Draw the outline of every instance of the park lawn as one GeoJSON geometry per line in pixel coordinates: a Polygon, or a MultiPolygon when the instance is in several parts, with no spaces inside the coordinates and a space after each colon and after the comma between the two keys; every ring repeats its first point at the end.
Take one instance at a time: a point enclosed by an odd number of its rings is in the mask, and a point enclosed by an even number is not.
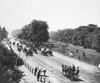
{"type": "MultiPolygon", "coordinates": [[[[64,55],[70,57],[69,54],[68,50],[73,51],[74,49],[74,52],[77,48],[79,51],[79,53],[74,55],[72,58],[78,59],[78,56],[82,57],[80,59],[80,61],[82,61],[93,65],[98,66],[98,65],[100,62],[100,52],[96,52],[96,51],[92,49],[88,49],[84,48],[81,46],[75,46],[71,44],[68,44],[67,48],[66,46],[66,52],[65,50],[64,52],[62,47],[59,47],[59,42],[52,42],[54,41],[50,42],[50,44],[55,44],[55,47],[52,48],[53,50],[63,54],[64,55]],[[86,55],[86,58],[84,58],[83,59],[82,54],[84,51],[86,55]],[[57,45],[58,45],[58,46],[57,47],[57,45]]],[[[63,45],[65,44],[63,43],[62,43],[63,45]]],[[[61,43],[61,42],[60,41],[60,43],[61,43]]]]}

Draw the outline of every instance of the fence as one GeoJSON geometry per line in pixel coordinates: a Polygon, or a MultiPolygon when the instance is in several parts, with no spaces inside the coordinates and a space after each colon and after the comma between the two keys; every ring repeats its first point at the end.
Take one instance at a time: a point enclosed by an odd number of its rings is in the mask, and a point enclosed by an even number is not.
{"type": "MultiPolygon", "coordinates": [[[[32,68],[29,64],[24,61],[24,65],[29,71],[30,72],[32,73],[30,74],[34,74],[34,69],[36,68],[32,68]]],[[[50,83],[49,79],[47,78],[50,76],[48,76],[44,74],[45,75],[41,75],[41,77],[43,81],[41,82],[46,83],[50,83]]]]}

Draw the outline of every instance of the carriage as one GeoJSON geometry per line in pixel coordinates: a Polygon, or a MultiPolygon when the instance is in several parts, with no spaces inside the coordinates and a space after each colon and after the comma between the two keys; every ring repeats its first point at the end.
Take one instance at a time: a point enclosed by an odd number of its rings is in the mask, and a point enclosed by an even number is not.
{"type": "Polygon", "coordinates": [[[30,49],[29,49],[26,54],[26,56],[33,56],[33,51],[30,49]]]}
{"type": "Polygon", "coordinates": [[[53,56],[53,53],[50,49],[48,52],[47,50],[47,55],[53,56]]]}
{"type": "Polygon", "coordinates": [[[67,72],[67,74],[65,76],[72,81],[75,81],[79,79],[79,75],[75,74],[72,72],[67,72]]]}
{"type": "Polygon", "coordinates": [[[48,56],[53,56],[53,53],[50,48],[48,51],[45,47],[44,50],[41,50],[41,55],[48,56]]]}
{"type": "Polygon", "coordinates": [[[47,56],[47,52],[45,51],[41,51],[41,55],[47,56]]]}
{"type": "MultiPolygon", "coordinates": [[[[76,81],[79,80],[79,70],[76,70],[75,66],[73,64],[73,67],[65,65],[62,65],[62,74],[72,81],[76,81]]],[[[77,68],[79,68],[78,66],[77,68]]]]}

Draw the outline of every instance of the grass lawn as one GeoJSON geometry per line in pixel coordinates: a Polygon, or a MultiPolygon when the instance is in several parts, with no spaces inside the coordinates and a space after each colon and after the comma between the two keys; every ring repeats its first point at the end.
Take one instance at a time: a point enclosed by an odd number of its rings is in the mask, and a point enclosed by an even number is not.
{"type": "MultiPolygon", "coordinates": [[[[98,66],[98,64],[100,63],[100,53],[95,51],[95,50],[92,49],[85,49],[85,48],[83,48],[82,46],[75,46],[71,44],[68,44],[68,46],[65,48],[66,49],[64,52],[61,46],[59,46],[59,44],[57,42],[55,42],[56,47],[53,47],[53,50],[63,54],[63,55],[71,57],[69,55],[69,51],[75,51],[77,49],[79,50],[79,53],[75,53],[74,56],[72,58],[78,59],[78,56],[80,56],[80,61],[82,61],[93,65],[98,66]],[[83,52],[85,52],[86,58],[85,58],[82,55],[83,52]],[[58,44],[58,47],[57,44],[58,44]]],[[[51,41],[50,44],[52,44],[51,41]]],[[[54,42],[53,42],[54,45],[54,42]]],[[[61,44],[60,44],[61,45],[61,44]]],[[[64,44],[63,45],[64,45],[64,44]]]]}

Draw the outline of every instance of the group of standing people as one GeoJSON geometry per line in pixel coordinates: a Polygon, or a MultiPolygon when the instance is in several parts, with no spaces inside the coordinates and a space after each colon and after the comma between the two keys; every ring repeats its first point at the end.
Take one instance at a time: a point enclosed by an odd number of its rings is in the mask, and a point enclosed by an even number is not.
{"type": "MultiPolygon", "coordinates": [[[[43,77],[47,77],[46,76],[46,69],[41,68],[37,67],[35,67],[34,72],[34,76],[37,76],[37,81],[43,82],[43,77]]],[[[44,82],[46,79],[44,78],[44,82]]]]}
{"type": "Polygon", "coordinates": [[[80,70],[79,71],[79,67],[75,67],[74,63],[73,66],[70,66],[62,64],[62,74],[71,80],[74,80],[78,78],[80,70]]]}

